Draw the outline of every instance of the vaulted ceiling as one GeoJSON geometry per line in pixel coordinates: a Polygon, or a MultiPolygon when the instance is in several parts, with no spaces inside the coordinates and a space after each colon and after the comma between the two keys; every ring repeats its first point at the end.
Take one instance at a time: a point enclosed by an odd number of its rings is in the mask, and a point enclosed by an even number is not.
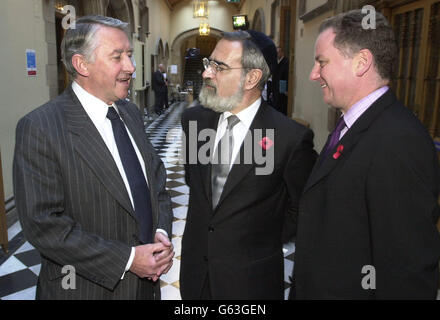
{"type": "MultiPolygon", "coordinates": [[[[182,2],[190,2],[193,0],[163,0],[167,3],[171,10],[173,10],[175,6],[182,2]]],[[[236,3],[232,3],[238,8],[236,9],[241,9],[245,1],[246,0],[240,0],[240,2],[236,3]]],[[[225,0],[216,0],[219,1],[224,2],[226,5],[227,1],[225,0]]]]}

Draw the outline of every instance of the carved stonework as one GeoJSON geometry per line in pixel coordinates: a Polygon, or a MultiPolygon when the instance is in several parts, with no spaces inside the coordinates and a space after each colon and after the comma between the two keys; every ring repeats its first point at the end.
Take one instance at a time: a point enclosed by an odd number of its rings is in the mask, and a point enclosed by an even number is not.
{"type": "Polygon", "coordinates": [[[83,4],[84,12],[85,15],[106,15],[106,10],[109,4],[109,0],[83,0],[83,4]]]}
{"type": "Polygon", "coordinates": [[[324,4],[313,9],[308,12],[304,12],[306,11],[306,0],[300,0],[299,7],[299,17],[304,23],[313,19],[329,11],[334,10],[336,9],[338,5],[338,1],[336,0],[327,0],[324,4]]]}

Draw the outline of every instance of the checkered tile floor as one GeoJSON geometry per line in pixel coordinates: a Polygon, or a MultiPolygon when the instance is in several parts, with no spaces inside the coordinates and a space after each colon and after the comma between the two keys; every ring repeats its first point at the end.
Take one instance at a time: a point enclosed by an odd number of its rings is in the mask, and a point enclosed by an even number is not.
{"type": "MultiPolygon", "coordinates": [[[[184,181],[184,170],[179,161],[179,152],[181,145],[181,136],[180,115],[187,106],[184,102],[173,104],[165,113],[158,117],[152,118],[146,118],[147,132],[151,142],[161,157],[167,170],[167,187],[172,198],[172,204],[174,216],[172,231],[172,240],[175,250],[175,255],[173,266],[167,274],[161,277],[162,300],[180,300],[179,283],[179,276],[181,253],[181,241],[186,219],[189,190],[184,181]]],[[[34,300],[37,279],[40,269],[40,255],[24,238],[19,221],[8,229],[10,254],[6,255],[0,250],[0,299],[7,300],[34,300]]],[[[285,262],[285,296],[287,297],[289,289],[289,279],[293,266],[293,257],[295,249],[293,242],[284,246],[285,262]]]]}

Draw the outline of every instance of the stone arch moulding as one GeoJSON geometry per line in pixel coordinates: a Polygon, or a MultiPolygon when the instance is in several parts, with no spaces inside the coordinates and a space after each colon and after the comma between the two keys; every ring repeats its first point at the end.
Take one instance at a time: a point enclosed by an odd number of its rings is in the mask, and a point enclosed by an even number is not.
{"type": "Polygon", "coordinates": [[[258,8],[255,12],[252,21],[252,29],[255,30],[259,31],[263,33],[266,33],[265,28],[266,30],[265,17],[264,11],[262,8],[258,8]]]}
{"type": "MultiPolygon", "coordinates": [[[[190,29],[183,32],[177,35],[172,42],[171,48],[170,55],[169,65],[178,65],[178,75],[172,75],[172,81],[176,83],[181,83],[183,79],[182,66],[183,61],[184,57],[181,56],[181,47],[185,40],[190,37],[194,36],[199,35],[199,28],[193,28],[195,29],[190,29]]],[[[221,38],[222,30],[211,27],[210,30],[210,35],[215,37],[219,39],[221,38]]]]}
{"type": "MultiPolygon", "coordinates": [[[[193,28],[195,29],[190,29],[183,32],[176,36],[172,43],[171,48],[171,52],[175,51],[176,49],[180,49],[180,47],[184,40],[195,35],[199,35],[199,28],[193,28]]],[[[211,26],[210,31],[210,36],[212,36],[216,37],[220,39],[223,31],[219,29],[213,28],[211,26]]]]}
{"type": "Polygon", "coordinates": [[[109,0],[105,11],[105,15],[109,16],[109,9],[111,8],[116,16],[115,18],[119,19],[120,20],[129,24],[130,35],[132,35],[136,32],[134,24],[135,24],[134,13],[132,4],[131,0],[109,0]]]}
{"type": "Polygon", "coordinates": [[[155,47],[153,55],[157,56],[161,59],[163,56],[164,52],[164,48],[162,39],[159,37],[158,37],[155,44],[155,47]]]}
{"type": "Polygon", "coordinates": [[[170,56],[170,54],[169,45],[167,41],[165,44],[164,55],[165,62],[166,60],[167,62],[170,56]]]}

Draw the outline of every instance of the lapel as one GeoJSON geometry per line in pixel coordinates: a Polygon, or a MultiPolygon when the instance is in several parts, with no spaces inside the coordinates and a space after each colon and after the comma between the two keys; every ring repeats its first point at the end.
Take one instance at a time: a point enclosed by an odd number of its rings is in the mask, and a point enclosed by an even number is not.
{"type": "MultiPolygon", "coordinates": [[[[355,147],[364,134],[375,120],[386,108],[397,100],[394,94],[390,89],[377,100],[360,116],[346,133],[337,145],[329,153],[326,159],[321,160],[323,153],[322,151],[312,171],[304,189],[304,193],[329,174],[340,164],[355,147]],[[343,151],[338,159],[334,159],[333,155],[336,151],[339,145],[343,145],[343,151]],[[321,165],[318,164],[322,161],[321,165]]],[[[323,152],[325,149],[324,145],[323,152]]]]}
{"type": "Polygon", "coordinates": [[[134,212],[127,192],[121,176],[112,156],[106,145],[95,126],[83,108],[70,85],[63,94],[64,101],[62,103],[64,110],[67,128],[71,135],[74,147],[80,156],[95,174],[97,178],[108,191],[125,209],[129,213],[134,216],[134,212]]]}
{"type": "MultiPolygon", "coordinates": [[[[209,160],[208,164],[199,164],[201,170],[199,170],[204,190],[210,206],[212,209],[212,197],[211,174],[211,163],[209,160]]],[[[217,130],[218,121],[220,116],[220,113],[215,112],[205,109],[202,110],[206,113],[206,115],[202,115],[202,119],[206,119],[206,126],[197,129],[197,133],[199,134],[201,130],[206,129],[211,129],[215,131],[217,130]]],[[[197,139],[198,148],[197,146],[197,152],[201,146],[207,142],[199,141],[197,139]]],[[[214,152],[214,146],[210,147],[210,151],[214,152]]],[[[211,158],[212,154],[209,154],[209,158],[211,158]]]]}
{"type": "MultiPolygon", "coordinates": [[[[256,165],[255,160],[253,155],[252,158],[252,163],[248,164],[244,163],[244,159],[243,158],[245,150],[244,151],[244,141],[237,156],[240,157],[240,163],[233,165],[230,171],[226,181],[220,198],[217,207],[218,208],[222,202],[242,180],[246,177],[250,170],[254,169],[256,165]]],[[[253,148],[261,148],[257,141],[253,141],[256,139],[254,132],[255,129],[264,129],[269,128],[265,114],[268,107],[267,107],[266,103],[262,102],[253,120],[249,129],[252,137],[252,144],[253,148]]],[[[265,152],[263,150],[263,157],[265,152]]],[[[248,152],[250,150],[246,150],[248,152]]]]}

